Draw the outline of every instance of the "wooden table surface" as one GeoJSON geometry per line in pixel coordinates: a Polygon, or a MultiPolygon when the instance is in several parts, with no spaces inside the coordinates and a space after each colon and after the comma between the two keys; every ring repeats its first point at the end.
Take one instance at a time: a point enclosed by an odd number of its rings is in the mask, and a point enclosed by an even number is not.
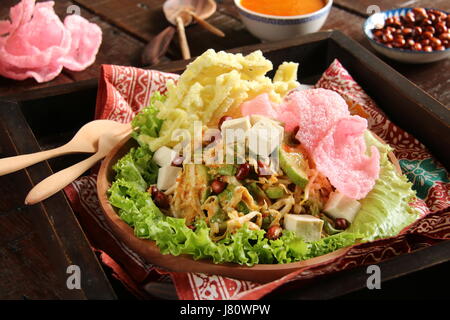
{"type": "MultiPolygon", "coordinates": [[[[102,64],[111,64],[141,66],[140,57],[143,49],[147,42],[169,25],[161,10],[164,0],[57,0],[55,7],[58,14],[63,18],[67,13],[68,9],[75,5],[81,9],[81,15],[89,20],[98,24],[103,29],[103,42],[94,65],[82,72],[73,72],[65,70],[54,81],[40,84],[31,79],[23,81],[15,81],[0,77],[0,99],[18,95],[31,90],[88,80],[95,80],[99,75],[99,69],[102,64]]],[[[357,41],[369,50],[373,51],[362,32],[362,23],[368,15],[367,8],[375,4],[382,10],[406,6],[425,6],[439,8],[450,12],[450,0],[425,0],[409,1],[383,0],[379,1],[367,0],[352,1],[348,0],[335,0],[330,14],[323,30],[338,29],[357,41]]],[[[218,1],[218,11],[207,20],[227,33],[225,38],[217,38],[196,25],[187,28],[187,36],[193,57],[210,48],[225,50],[261,42],[247,32],[239,19],[232,0],[218,1]]],[[[0,234],[0,240],[3,248],[10,246],[13,250],[1,250],[1,260],[10,259],[11,265],[16,265],[16,269],[8,271],[0,270],[0,298],[17,298],[17,292],[26,288],[23,271],[29,269],[13,249],[17,244],[17,238],[7,236],[6,229],[32,228],[32,224],[40,221],[20,221],[8,220],[7,213],[11,208],[6,205],[12,200],[0,198],[0,214],[8,224],[3,223],[0,234]],[[2,282],[7,280],[11,287],[16,283],[19,289],[15,292],[2,290],[2,282]]],[[[430,64],[420,65],[410,65],[402,64],[381,58],[436,99],[446,106],[450,106],[450,79],[448,70],[450,70],[450,59],[430,64]]],[[[31,293],[36,297],[41,298],[66,297],[51,285],[55,277],[48,277],[43,280],[49,281],[49,286],[40,296],[35,287],[31,293]]],[[[34,247],[37,252],[48,250],[48,243],[32,237],[21,237],[20,242],[28,244],[27,248],[31,251],[34,247]]],[[[162,63],[181,59],[176,39],[170,46],[168,53],[161,59],[162,63]]],[[[0,11],[0,20],[7,17],[9,7],[17,2],[17,0],[2,0],[0,11]]],[[[29,183],[26,176],[16,176],[17,183],[29,183]]],[[[13,194],[15,192],[1,185],[2,194],[13,194]]],[[[113,297],[105,286],[105,297],[113,297]]],[[[87,298],[82,296],[68,296],[74,298],[87,298]]],[[[51,261],[41,261],[44,266],[51,261]]],[[[19,198],[24,195],[14,195],[19,198]]]]}

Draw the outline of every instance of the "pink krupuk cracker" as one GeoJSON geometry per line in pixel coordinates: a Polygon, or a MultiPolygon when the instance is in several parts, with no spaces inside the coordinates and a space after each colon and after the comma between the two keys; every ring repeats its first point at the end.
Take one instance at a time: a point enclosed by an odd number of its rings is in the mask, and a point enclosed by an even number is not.
{"type": "Polygon", "coordinates": [[[64,67],[76,71],[83,70],[94,63],[97,54],[102,40],[102,31],[98,26],[77,15],[67,16],[64,25],[53,9],[54,2],[48,1],[35,4],[35,0],[22,0],[20,3],[10,9],[10,21],[0,21],[0,75],[18,80],[23,80],[30,77],[34,78],[39,82],[49,81],[57,77],[64,67]]]}
{"type": "Polygon", "coordinates": [[[380,163],[380,155],[378,149],[373,145],[370,150],[370,156],[366,156],[366,146],[364,138],[364,133],[367,128],[367,120],[358,116],[351,116],[339,119],[328,132],[313,151],[312,155],[318,170],[325,175],[329,179],[331,184],[340,192],[353,199],[363,199],[367,194],[375,186],[375,180],[379,177],[380,163]]]}

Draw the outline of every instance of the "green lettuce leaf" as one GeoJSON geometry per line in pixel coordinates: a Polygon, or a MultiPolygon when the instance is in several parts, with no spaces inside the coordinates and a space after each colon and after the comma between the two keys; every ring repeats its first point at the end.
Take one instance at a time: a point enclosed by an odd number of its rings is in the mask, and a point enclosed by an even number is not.
{"type": "Polygon", "coordinates": [[[129,153],[119,160],[113,167],[113,169],[116,173],[116,179],[123,179],[131,183],[135,183],[137,187],[144,191],[152,184],[155,184],[157,180],[158,168],[157,164],[152,160],[153,153],[149,150],[147,146],[142,146],[130,149],[129,153]]]}
{"type": "Polygon", "coordinates": [[[155,92],[151,97],[149,105],[137,114],[132,121],[132,126],[134,129],[132,136],[142,146],[148,146],[148,140],[152,137],[154,138],[159,136],[159,132],[161,128],[163,121],[157,117],[159,110],[155,106],[157,101],[163,102],[166,98],[165,96],[160,94],[159,92],[155,92]]]}
{"type": "Polygon", "coordinates": [[[372,134],[367,133],[365,137],[367,146],[375,145],[380,150],[380,175],[374,187],[365,198],[361,200],[361,208],[350,227],[345,231],[361,234],[364,240],[373,240],[379,238],[383,238],[397,235],[401,230],[416,220],[419,216],[419,212],[408,205],[416,195],[412,188],[412,183],[407,180],[406,176],[398,174],[394,166],[388,159],[388,152],[392,149],[374,138],[372,134]]]}
{"type": "MultiPolygon", "coordinates": [[[[149,194],[138,187],[136,183],[122,179],[119,179],[114,181],[109,191],[109,200],[112,205],[118,209],[118,213],[121,218],[130,225],[134,226],[141,222],[144,219],[150,217],[156,221],[159,219],[163,218],[163,215],[157,206],[153,202],[149,194]]],[[[140,236],[146,233],[135,228],[135,233],[140,236]]]]}

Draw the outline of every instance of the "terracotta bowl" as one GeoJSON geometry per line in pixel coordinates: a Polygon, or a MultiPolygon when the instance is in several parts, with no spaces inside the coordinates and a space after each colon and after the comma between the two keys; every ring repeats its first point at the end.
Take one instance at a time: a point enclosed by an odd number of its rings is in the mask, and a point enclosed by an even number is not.
{"type": "MultiPolygon", "coordinates": [[[[105,215],[106,220],[115,235],[131,249],[148,262],[172,271],[179,272],[192,272],[226,276],[238,279],[262,283],[270,282],[301,268],[322,264],[326,262],[330,262],[344,255],[351,248],[349,247],[340,249],[325,255],[299,262],[284,264],[260,264],[250,267],[240,265],[231,263],[223,264],[215,264],[209,260],[194,260],[191,256],[187,255],[174,256],[169,254],[165,255],[161,254],[154,241],[140,239],[135,236],[133,229],[120,218],[116,212],[114,207],[109,203],[107,196],[107,191],[110,187],[114,177],[112,166],[132,148],[138,144],[132,139],[126,138],[117,145],[108,155],[102,163],[98,176],[97,186],[100,203],[105,215]]],[[[392,153],[390,158],[399,170],[398,162],[392,153]]]]}

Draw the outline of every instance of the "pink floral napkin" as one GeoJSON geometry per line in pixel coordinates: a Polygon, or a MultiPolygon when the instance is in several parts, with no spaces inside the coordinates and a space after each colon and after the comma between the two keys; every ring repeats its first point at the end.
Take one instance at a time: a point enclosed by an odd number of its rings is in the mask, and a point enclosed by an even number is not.
{"type": "MultiPolygon", "coordinates": [[[[114,275],[132,292],[140,298],[150,298],[149,294],[145,289],[146,285],[153,282],[172,282],[180,299],[214,300],[231,299],[258,299],[289,282],[291,287],[300,287],[315,277],[364,265],[373,264],[450,238],[450,185],[447,171],[438,163],[418,140],[391,122],[336,59],[324,73],[316,86],[337,91],[346,99],[352,112],[368,118],[370,129],[393,147],[403,171],[413,183],[417,194],[417,200],[412,204],[422,212],[422,217],[398,236],[353,246],[333,261],[300,269],[273,282],[261,284],[213,275],[194,273],[178,273],[164,271],[149,262],[145,261],[116,238],[106,222],[96,194],[96,174],[80,178],[67,187],[65,191],[94,250],[99,251],[102,262],[112,268],[114,275]]],[[[157,91],[164,93],[166,89],[165,84],[168,79],[177,79],[177,75],[128,67],[105,65],[102,69],[97,98],[96,119],[111,119],[125,123],[130,121],[136,113],[148,104],[151,94],[157,91]]]]}

